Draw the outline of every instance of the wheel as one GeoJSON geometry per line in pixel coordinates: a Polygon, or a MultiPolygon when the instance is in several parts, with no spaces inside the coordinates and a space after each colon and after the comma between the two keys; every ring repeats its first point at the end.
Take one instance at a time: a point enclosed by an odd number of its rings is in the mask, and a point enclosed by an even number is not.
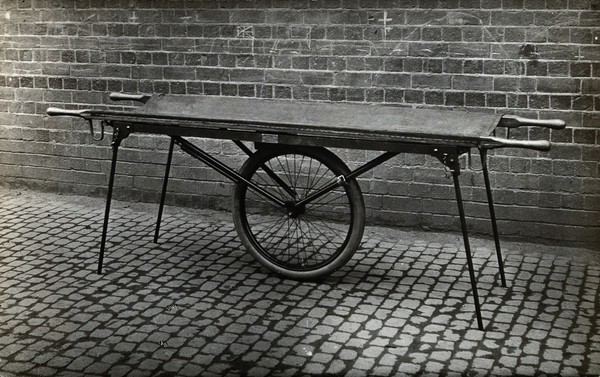
{"type": "Polygon", "coordinates": [[[285,277],[300,280],[316,280],[327,276],[345,264],[351,257],[360,244],[364,230],[365,212],[363,197],[357,181],[353,179],[344,182],[340,177],[350,172],[347,166],[331,152],[323,148],[279,145],[262,147],[246,161],[240,172],[243,177],[255,183],[279,200],[279,205],[242,181],[235,184],[233,213],[235,227],[243,245],[262,265],[285,277]],[[332,190],[306,203],[300,202],[328,185],[333,186],[332,190]]]}

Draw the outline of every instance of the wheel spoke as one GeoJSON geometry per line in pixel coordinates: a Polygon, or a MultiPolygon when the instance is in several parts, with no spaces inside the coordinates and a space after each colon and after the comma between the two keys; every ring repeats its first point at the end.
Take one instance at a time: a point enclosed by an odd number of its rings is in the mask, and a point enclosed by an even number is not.
{"type": "MultiPolygon", "coordinates": [[[[321,224],[323,227],[328,229],[333,233],[335,237],[340,237],[339,235],[340,231],[339,230],[334,228],[329,224],[325,222],[321,219],[315,216],[314,217],[314,222],[317,223],[321,224]]],[[[311,216],[305,216],[308,217],[313,217],[311,216]]],[[[320,232],[324,234],[321,230],[320,232]]]]}
{"type": "MultiPolygon", "coordinates": [[[[318,179],[316,178],[313,181],[310,186],[309,191],[307,194],[311,192],[317,191],[322,188],[326,186],[329,182],[325,182],[324,184],[320,185],[318,189],[314,189],[323,179],[329,172],[328,170],[325,170],[318,179]]],[[[316,177],[320,169],[322,166],[322,164],[320,164],[316,175],[315,173],[315,177],[316,177]]]]}
{"type": "MultiPolygon", "coordinates": [[[[313,228],[314,232],[323,237],[326,241],[327,242],[323,242],[323,247],[318,250],[318,252],[316,249],[315,253],[320,255],[321,253],[320,252],[322,249],[329,250],[331,243],[329,239],[325,236],[324,232],[314,225],[309,222],[305,221],[307,226],[309,230],[313,228]]],[[[321,239],[321,237],[317,237],[319,238],[312,238],[315,239],[321,239]]],[[[329,253],[330,255],[334,253],[329,253]]],[[[336,249],[335,247],[334,250],[336,249]]]]}
{"type": "Polygon", "coordinates": [[[316,209],[332,204],[335,201],[344,197],[346,193],[340,193],[336,194],[338,195],[326,201],[317,201],[311,202],[310,209],[311,210],[307,209],[307,212],[312,212],[316,209]]]}
{"type": "Polygon", "coordinates": [[[364,209],[356,181],[340,186],[334,186],[331,191],[315,197],[305,204],[298,203],[326,187],[331,186],[336,177],[347,174],[348,170],[339,159],[324,149],[314,148],[303,148],[292,146],[288,149],[260,150],[252,156],[242,170],[244,177],[283,202],[285,206],[277,205],[263,196],[247,187],[239,193],[236,185],[236,195],[241,204],[239,213],[241,222],[236,221],[236,229],[247,236],[241,240],[267,267],[281,271],[292,271],[309,276],[326,273],[331,266],[340,267],[339,259],[347,260],[355,250],[362,234],[363,219],[356,220],[355,212],[364,217],[364,209]],[[351,236],[357,232],[359,236],[351,236]]]}
{"type": "Polygon", "coordinates": [[[275,221],[279,223],[279,227],[273,227],[271,228],[271,232],[265,232],[265,234],[261,236],[259,242],[261,242],[269,237],[270,237],[270,241],[266,241],[268,242],[266,246],[270,247],[271,244],[277,240],[277,237],[275,237],[279,232],[285,224],[285,222],[280,221],[286,219],[286,214],[283,214],[283,215],[275,221]]]}

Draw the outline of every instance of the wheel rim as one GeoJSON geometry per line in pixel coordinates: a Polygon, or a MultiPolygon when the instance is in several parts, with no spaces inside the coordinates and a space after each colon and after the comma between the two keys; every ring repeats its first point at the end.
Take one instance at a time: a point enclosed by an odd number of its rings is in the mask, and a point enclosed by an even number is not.
{"type": "Polygon", "coordinates": [[[278,197],[286,203],[285,207],[278,206],[244,185],[242,194],[244,198],[240,206],[240,213],[245,231],[256,250],[270,262],[286,270],[303,271],[315,270],[327,265],[339,255],[347,245],[353,226],[353,209],[345,186],[340,186],[323,196],[301,207],[294,205],[308,195],[330,183],[343,173],[340,168],[327,163],[317,156],[292,152],[290,153],[276,153],[254,168],[249,178],[278,197]],[[266,172],[264,166],[279,176],[279,182],[266,172]]]}

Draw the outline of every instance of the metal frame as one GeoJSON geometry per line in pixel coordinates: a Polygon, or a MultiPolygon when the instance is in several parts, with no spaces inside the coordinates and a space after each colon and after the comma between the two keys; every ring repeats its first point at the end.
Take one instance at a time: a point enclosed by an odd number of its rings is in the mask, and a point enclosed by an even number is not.
{"type": "MultiPolygon", "coordinates": [[[[472,257],[464,208],[459,179],[460,171],[459,157],[468,152],[470,148],[462,146],[455,147],[444,145],[410,144],[394,143],[394,151],[387,151],[349,173],[342,180],[352,179],[369,171],[401,153],[427,154],[436,157],[452,174],[466,257],[473,297],[478,328],[484,330],[475,272],[472,257]]],[[[154,236],[154,242],[158,242],[174,148],[177,144],[182,151],[203,162],[234,182],[242,181],[266,196],[270,194],[252,182],[247,180],[232,168],[219,161],[184,138],[178,135],[169,135],[171,139],[166,164],[154,236]]],[[[106,245],[111,203],[118,156],[118,149],[122,142],[131,132],[133,128],[115,123],[110,125],[114,128],[112,139],[112,156],[102,233],[100,252],[97,271],[101,275],[106,245]]],[[[499,238],[497,227],[487,164],[487,148],[480,147],[482,166],[493,232],[494,239],[502,286],[506,288],[506,282],[499,238]]],[[[328,185],[306,200],[313,200],[317,195],[322,195],[339,185],[340,181],[328,185]]],[[[247,155],[253,152],[238,140],[233,140],[247,155]]],[[[278,201],[277,197],[270,200],[278,201]]]]}

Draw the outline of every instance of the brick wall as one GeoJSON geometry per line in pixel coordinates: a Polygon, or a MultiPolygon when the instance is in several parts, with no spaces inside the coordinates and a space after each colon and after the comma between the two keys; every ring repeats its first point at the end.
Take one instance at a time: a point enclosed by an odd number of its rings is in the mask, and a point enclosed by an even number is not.
{"type": "MultiPolygon", "coordinates": [[[[559,131],[524,129],[514,133],[518,138],[549,139],[555,144],[550,153],[515,150],[495,151],[489,158],[501,233],[509,235],[597,247],[600,243],[600,0],[450,0],[446,1],[390,0],[221,0],[1,0],[0,7],[0,175],[3,185],[96,196],[104,195],[110,154],[107,141],[92,144],[84,121],[43,116],[48,106],[71,108],[113,106],[107,96],[109,92],[179,93],[360,102],[385,102],[401,105],[460,108],[566,120],[571,128],[559,131]]],[[[425,156],[402,155],[361,178],[371,223],[379,223],[456,230],[458,225],[452,187],[438,161],[425,156]]],[[[133,135],[123,143],[115,195],[123,200],[157,201],[168,139],[133,135]]],[[[175,157],[169,199],[172,204],[229,209],[229,185],[219,175],[179,153],[175,157]]],[[[466,170],[461,177],[466,200],[469,226],[476,232],[490,233],[481,173],[466,170]]],[[[197,139],[198,143],[235,167],[244,160],[229,142],[197,139]]],[[[338,151],[352,165],[375,155],[371,151],[338,151]]]]}

